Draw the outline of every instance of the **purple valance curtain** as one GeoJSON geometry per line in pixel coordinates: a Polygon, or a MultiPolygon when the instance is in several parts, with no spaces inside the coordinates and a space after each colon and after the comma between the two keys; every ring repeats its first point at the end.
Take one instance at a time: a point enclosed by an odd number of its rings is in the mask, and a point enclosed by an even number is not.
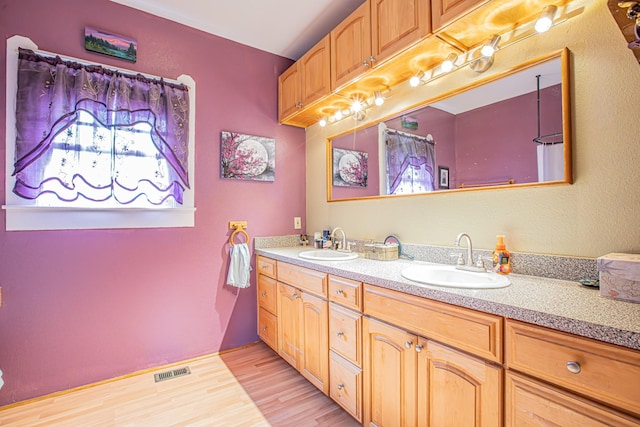
{"type": "Polygon", "coordinates": [[[387,130],[385,134],[387,160],[388,194],[401,194],[434,191],[435,147],[433,140],[421,136],[405,134],[387,130]]]}
{"type": "MultiPolygon", "coordinates": [[[[13,191],[22,197],[33,199],[57,186],[64,189],[66,196],[58,195],[61,200],[71,200],[76,183],[81,183],[84,187],[107,191],[118,200],[118,194],[123,195],[120,203],[129,203],[142,194],[138,188],[154,188],[165,199],[172,196],[181,204],[184,189],[189,188],[188,165],[189,105],[188,90],[186,86],[148,78],[141,75],[131,75],[93,65],[85,65],[37,54],[30,50],[20,49],[19,56],[16,114],[15,186],[13,191]],[[101,131],[126,130],[131,135],[138,131],[141,123],[147,123],[157,163],[165,166],[155,174],[164,176],[162,181],[117,170],[117,162],[113,159],[137,156],[126,142],[114,143],[104,157],[95,156],[94,162],[110,160],[113,171],[110,183],[94,182],[91,173],[73,172],[73,179],[44,172],[51,159],[53,148],[66,134],[71,138],[73,125],[82,121],[78,118],[85,113],[91,114],[95,137],[103,138],[101,131]]],[[[81,158],[81,151],[90,151],[67,140],[64,144],[66,150],[77,150],[76,157],[81,158]]],[[[103,191],[101,196],[93,196],[82,193],[87,199],[100,201],[106,198],[103,191]]],[[[153,204],[154,197],[144,193],[153,204]]],[[[90,149],[99,150],[87,142],[90,149]]],[[[120,162],[126,166],[132,163],[120,162]]],[[[80,136],[74,136],[77,142],[80,136]]]]}

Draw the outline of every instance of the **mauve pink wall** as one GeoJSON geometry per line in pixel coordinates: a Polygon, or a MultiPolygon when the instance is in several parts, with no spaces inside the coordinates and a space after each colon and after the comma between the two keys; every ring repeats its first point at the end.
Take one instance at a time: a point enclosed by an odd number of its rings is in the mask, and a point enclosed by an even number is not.
{"type": "MultiPolygon", "coordinates": [[[[518,97],[456,115],[456,127],[457,175],[458,183],[472,184],[498,182],[514,179],[516,184],[538,181],[536,145],[532,140],[537,135],[537,94],[535,91],[518,97]],[[520,114],[512,114],[516,110],[520,114]]],[[[541,135],[562,132],[562,118],[561,87],[557,85],[540,91],[541,119],[541,135]]]]}
{"type": "MultiPolygon", "coordinates": [[[[17,34],[30,37],[41,49],[152,74],[175,77],[182,73],[191,75],[197,83],[195,177],[196,224],[195,228],[22,232],[0,231],[0,282],[4,301],[0,311],[0,368],[4,373],[5,386],[0,391],[0,405],[6,404],[151,367],[240,346],[257,340],[255,285],[243,291],[225,285],[228,260],[228,220],[247,220],[251,236],[298,234],[293,228],[293,216],[305,217],[305,131],[277,123],[277,77],[292,61],[247,47],[104,0],[81,1],[77,0],[4,0],[0,2],[1,51],[0,156],[5,157],[5,102],[6,38],[17,34]],[[276,138],[276,182],[268,183],[222,180],[219,176],[219,136],[222,129],[276,138]],[[83,32],[86,25],[136,38],[140,46],[136,64],[84,51],[83,32]]],[[[0,170],[5,173],[4,160],[0,170]]]]}

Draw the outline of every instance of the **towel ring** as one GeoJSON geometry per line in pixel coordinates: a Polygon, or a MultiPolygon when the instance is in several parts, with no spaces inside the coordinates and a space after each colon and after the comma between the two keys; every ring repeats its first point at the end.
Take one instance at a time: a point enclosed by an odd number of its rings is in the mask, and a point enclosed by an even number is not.
{"type": "Polygon", "coordinates": [[[231,246],[235,246],[234,241],[233,241],[235,236],[239,233],[242,233],[245,237],[245,243],[249,243],[249,236],[247,232],[242,228],[236,228],[236,229],[231,235],[229,241],[231,245],[231,246]]]}

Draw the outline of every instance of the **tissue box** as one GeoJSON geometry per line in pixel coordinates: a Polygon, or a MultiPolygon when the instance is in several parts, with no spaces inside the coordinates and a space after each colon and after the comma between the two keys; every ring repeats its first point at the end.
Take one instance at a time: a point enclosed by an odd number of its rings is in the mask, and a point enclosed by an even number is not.
{"type": "Polygon", "coordinates": [[[640,303],[640,254],[611,253],[597,259],[597,263],[599,274],[601,296],[633,302],[640,303]]]}
{"type": "Polygon", "coordinates": [[[390,243],[386,244],[365,244],[365,258],[384,261],[391,260],[397,260],[399,256],[398,250],[400,246],[396,243],[390,243]]]}

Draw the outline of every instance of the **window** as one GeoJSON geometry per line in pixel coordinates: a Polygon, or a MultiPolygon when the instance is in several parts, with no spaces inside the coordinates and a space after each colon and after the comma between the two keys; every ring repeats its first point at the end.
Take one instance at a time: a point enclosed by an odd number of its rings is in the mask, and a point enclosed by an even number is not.
{"type": "Polygon", "coordinates": [[[410,134],[390,129],[386,129],[385,134],[388,186],[387,190],[388,194],[410,194],[434,191],[435,144],[431,135],[425,137],[410,134]]]}
{"type": "Polygon", "coordinates": [[[193,80],[181,75],[191,85],[186,85],[93,65],[87,65],[21,49],[17,59],[10,44],[8,40],[7,60],[16,62],[17,81],[7,80],[7,95],[15,94],[15,110],[7,108],[7,220],[7,230],[30,229],[159,227],[193,226],[193,189],[188,178],[193,176],[193,107],[193,80]]]}

